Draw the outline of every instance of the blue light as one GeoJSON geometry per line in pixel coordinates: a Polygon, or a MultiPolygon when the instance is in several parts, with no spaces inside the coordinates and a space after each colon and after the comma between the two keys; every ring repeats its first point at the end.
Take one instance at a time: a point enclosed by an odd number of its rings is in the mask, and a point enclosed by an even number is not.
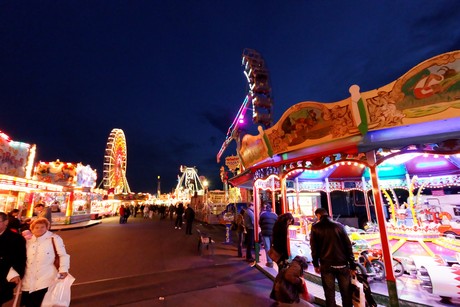
{"type": "Polygon", "coordinates": [[[428,168],[435,167],[444,166],[448,163],[444,160],[438,160],[440,161],[435,161],[423,162],[417,163],[416,166],[418,168],[428,168]]]}

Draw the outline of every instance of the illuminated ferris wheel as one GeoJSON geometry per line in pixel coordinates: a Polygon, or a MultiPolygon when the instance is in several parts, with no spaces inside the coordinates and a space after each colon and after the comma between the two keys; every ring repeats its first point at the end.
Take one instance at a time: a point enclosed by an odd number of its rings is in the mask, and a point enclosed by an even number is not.
{"type": "Polygon", "coordinates": [[[111,132],[107,141],[104,159],[103,178],[103,185],[105,190],[113,189],[115,194],[126,193],[131,193],[126,177],[127,159],[127,149],[125,136],[123,130],[114,128],[111,132]]]}

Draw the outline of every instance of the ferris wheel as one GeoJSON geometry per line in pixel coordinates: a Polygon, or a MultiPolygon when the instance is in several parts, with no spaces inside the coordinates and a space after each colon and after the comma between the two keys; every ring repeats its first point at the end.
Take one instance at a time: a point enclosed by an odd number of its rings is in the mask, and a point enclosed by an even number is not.
{"type": "Polygon", "coordinates": [[[106,146],[104,159],[103,178],[103,185],[105,190],[114,189],[114,194],[127,193],[131,193],[126,177],[127,159],[127,149],[125,136],[123,130],[114,128],[110,134],[106,146]]]}

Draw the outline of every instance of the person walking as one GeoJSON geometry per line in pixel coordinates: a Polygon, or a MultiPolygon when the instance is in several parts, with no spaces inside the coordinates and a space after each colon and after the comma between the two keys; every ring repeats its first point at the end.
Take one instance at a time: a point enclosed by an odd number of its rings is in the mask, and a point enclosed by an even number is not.
{"type": "Polygon", "coordinates": [[[244,224],[244,215],[245,209],[241,208],[239,213],[236,217],[236,221],[235,222],[237,226],[237,231],[238,241],[237,240],[238,247],[237,245],[238,253],[238,257],[243,257],[242,250],[244,239],[246,232],[244,224]]]}
{"type": "Polygon", "coordinates": [[[67,277],[70,263],[70,257],[67,253],[61,237],[49,231],[50,225],[49,221],[45,218],[38,218],[31,223],[30,228],[33,235],[26,243],[27,257],[25,273],[22,282],[22,287],[21,306],[30,307],[40,307],[48,288],[59,273],[59,278],[63,279],[67,277]],[[55,254],[59,257],[59,270],[54,266],[55,254]]]}
{"type": "Polygon", "coordinates": [[[277,214],[273,212],[270,204],[266,204],[264,207],[264,211],[261,214],[259,220],[259,225],[261,229],[261,234],[263,242],[267,261],[266,264],[267,267],[273,267],[273,260],[269,256],[268,252],[271,247],[271,242],[273,241],[272,236],[273,238],[273,229],[274,225],[278,218],[277,214]]]}
{"type": "Polygon", "coordinates": [[[335,280],[337,280],[342,300],[342,307],[352,307],[352,295],[350,290],[351,276],[355,274],[356,266],[354,259],[351,242],[342,224],[334,221],[330,218],[326,209],[320,207],[314,212],[319,221],[312,225],[310,236],[310,241],[312,256],[312,262],[316,273],[321,275],[321,278],[327,307],[336,306],[335,293],[335,280]]]}
{"type": "Polygon", "coordinates": [[[192,235],[192,227],[195,216],[195,212],[192,208],[190,204],[187,204],[187,207],[184,215],[186,223],[186,234],[192,235]]]}
{"type": "Polygon", "coordinates": [[[283,268],[288,265],[288,261],[290,258],[290,249],[289,230],[288,232],[289,226],[294,224],[294,217],[290,212],[279,215],[278,218],[273,227],[273,239],[272,248],[281,256],[276,261],[279,271],[283,268]]]}
{"type": "Polygon", "coordinates": [[[26,263],[26,243],[24,238],[20,234],[8,229],[8,215],[4,212],[0,212],[0,289],[0,306],[13,298],[13,293],[14,289],[21,281],[24,275],[26,263]]]}
{"type": "Polygon", "coordinates": [[[125,223],[126,224],[131,214],[131,210],[129,205],[126,205],[124,211],[124,216],[123,223],[125,223]]]}
{"type": "Polygon", "coordinates": [[[252,250],[254,243],[254,206],[252,203],[249,203],[246,210],[245,211],[243,216],[244,218],[244,225],[247,233],[246,234],[246,256],[245,260],[249,262],[254,262],[255,260],[252,255],[252,250]]]}
{"type": "Polygon", "coordinates": [[[183,203],[179,203],[176,209],[176,214],[175,229],[181,229],[183,222],[183,217],[182,217],[184,213],[184,208],[183,203]]]}
{"type": "Polygon", "coordinates": [[[123,204],[121,204],[119,208],[119,214],[120,218],[119,219],[119,223],[122,224],[124,223],[125,213],[125,208],[123,204]]]}
{"type": "Polygon", "coordinates": [[[169,215],[171,222],[173,219],[173,218],[175,210],[175,206],[171,203],[168,210],[169,215]]]}

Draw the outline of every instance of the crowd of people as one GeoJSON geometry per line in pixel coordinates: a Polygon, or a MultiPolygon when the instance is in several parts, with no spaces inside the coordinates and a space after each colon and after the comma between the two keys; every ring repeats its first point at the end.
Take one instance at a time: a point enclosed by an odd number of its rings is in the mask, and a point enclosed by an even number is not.
{"type": "Polygon", "coordinates": [[[142,214],[144,219],[152,219],[155,214],[159,214],[160,220],[166,219],[168,216],[171,221],[174,221],[174,225],[175,229],[182,229],[185,219],[186,229],[186,234],[191,235],[192,233],[192,226],[195,219],[195,212],[190,204],[187,204],[186,209],[183,203],[179,203],[176,205],[171,204],[169,205],[164,205],[146,204],[138,205],[122,205],[118,208],[119,220],[119,224],[126,224],[129,217],[137,217],[138,214],[142,214]]]}

